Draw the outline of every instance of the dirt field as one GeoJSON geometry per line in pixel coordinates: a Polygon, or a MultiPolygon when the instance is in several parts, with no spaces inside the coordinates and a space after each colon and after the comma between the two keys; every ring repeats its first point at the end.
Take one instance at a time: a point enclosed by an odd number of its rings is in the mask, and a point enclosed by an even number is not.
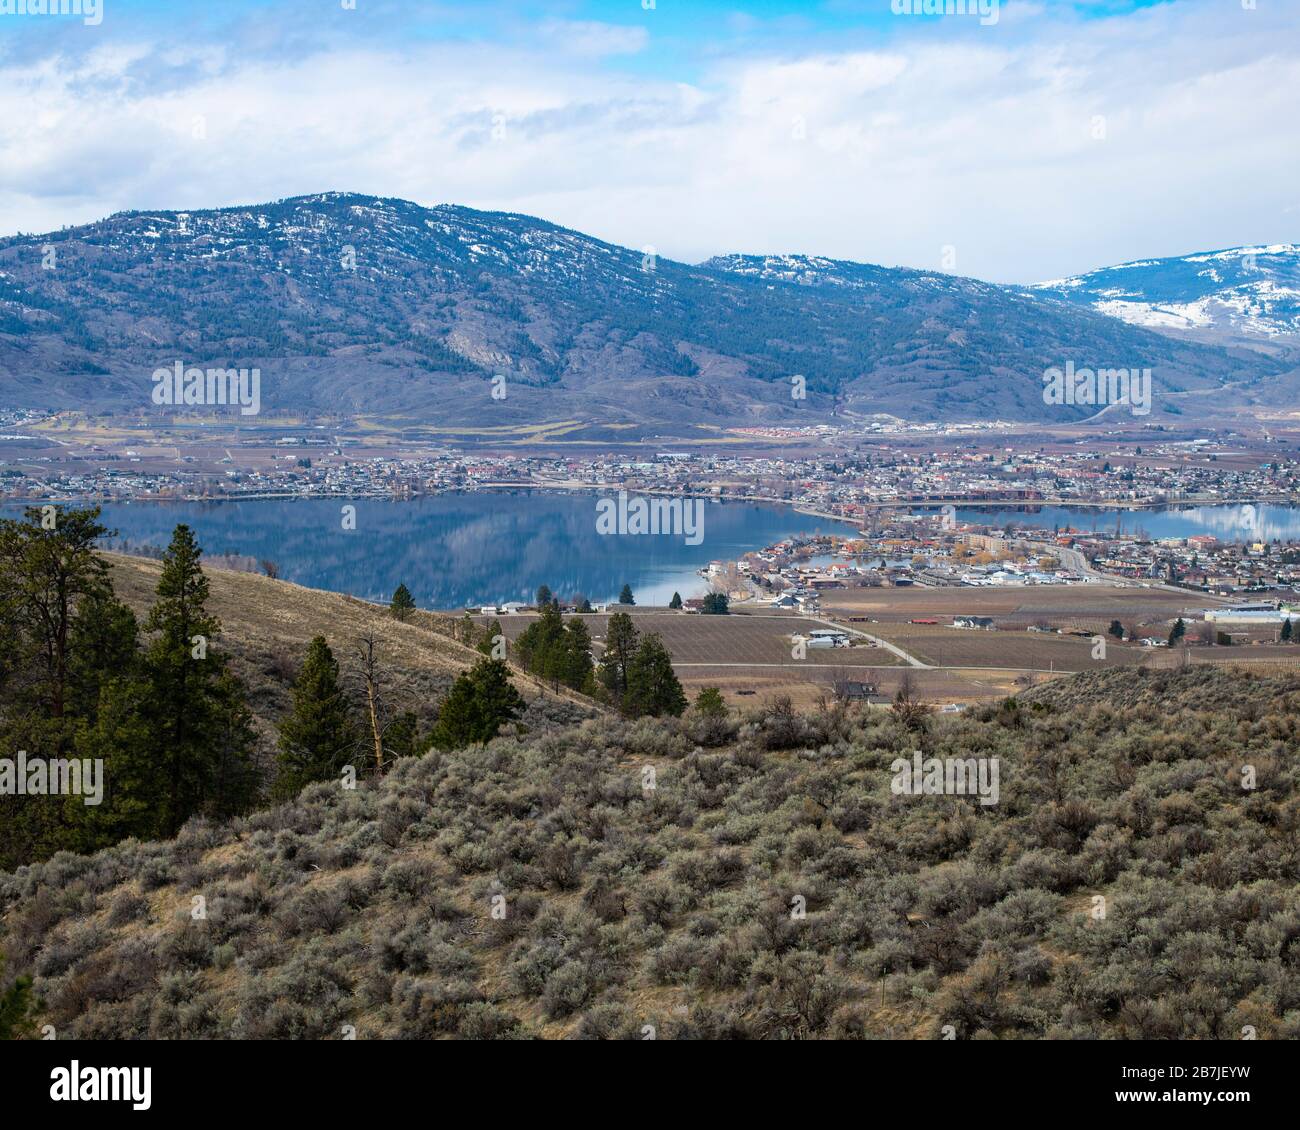
{"type": "Polygon", "coordinates": [[[1150,658],[1153,650],[1108,640],[1104,659],[1093,659],[1093,638],[1050,635],[1019,631],[964,630],[934,626],[884,622],[865,626],[866,630],[900,647],[923,662],[937,667],[1022,668],[1045,672],[1090,670],[1100,667],[1139,663],[1150,658]]]}
{"type": "MultiPolygon", "coordinates": [[[[800,617],[747,615],[707,616],[672,613],[636,612],[634,622],[640,632],[659,632],[672,656],[680,678],[694,665],[716,666],[745,665],[742,675],[766,667],[788,667],[797,672],[802,667],[837,667],[894,666],[902,661],[883,648],[863,645],[846,648],[808,649],[803,660],[793,659],[791,633],[807,634],[828,625],[800,617]]],[[[498,617],[507,639],[514,640],[537,618],[530,614],[498,617]]],[[[595,655],[599,657],[608,619],[604,614],[582,616],[592,635],[595,655]]]]}
{"type": "MultiPolygon", "coordinates": [[[[1195,612],[1224,602],[1204,594],[1132,587],[1081,585],[968,588],[878,588],[830,590],[822,595],[823,611],[838,618],[867,615],[884,623],[904,623],[915,618],[934,618],[948,624],[955,615],[976,615],[993,617],[996,627],[1024,628],[1041,620],[1049,626],[1103,633],[1115,618],[1127,627],[1152,626],[1151,634],[1167,635],[1156,629],[1183,615],[1190,620],[1195,612]]],[[[857,624],[861,629],[872,630],[869,625],[857,624]]]]}
{"type": "MultiPolygon", "coordinates": [[[[834,668],[823,668],[804,672],[788,668],[784,669],[709,667],[678,668],[678,675],[690,696],[703,686],[717,686],[730,703],[738,707],[752,706],[777,695],[788,695],[797,706],[812,706],[822,697],[830,697],[835,674],[834,668]],[[746,696],[742,691],[755,692],[746,696]]],[[[876,668],[853,668],[853,676],[876,685],[880,702],[892,699],[905,679],[910,682],[912,696],[931,703],[969,703],[995,700],[1015,693],[1025,685],[1026,676],[1020,672],[991,670],[972,671],[919,669],[902,666],[876,668]]],[[[1028,676],[1035,681],[1047,681],[1048,675],[1028,676]]]]}

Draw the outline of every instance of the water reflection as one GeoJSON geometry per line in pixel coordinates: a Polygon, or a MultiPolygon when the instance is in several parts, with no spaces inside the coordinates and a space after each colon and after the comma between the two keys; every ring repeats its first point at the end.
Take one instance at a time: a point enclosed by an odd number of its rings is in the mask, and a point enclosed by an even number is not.
{"type": "Polygon", "coordinates": [[[531,600],[541,583],[565,597],[581,592],[594,602],[615,599],[624,583],[631,584],[640,604],[666,604],[675,590],[685,597],[702,594],[708,587],[694,571],[713,559],[731,559],[795,533],[853,533],[853,526],[804,516],[784,507],[710,502],[705,505],[703,544],[688,547],[680,536],[601,536],[595,531],[595,495],[517,492],[448,494],[407,501],[349,500],[357,509],[356,531],[343,530],[340,500],[259,500],[207,503],[106,504],[103,521],[135,546],[165,546],[177,522],[194,526],[207,555],[235,554],[277,562],[282,579],[371,599],[387,599],[398,584],[405,583],[421,607],[446,608],[510,600],[531,600]]]}
{"type": "Polygon", "coordinates": [[[1300,540],[1300,507],[1265,504],[1235,504],[1146,510],[1122,510],[1086,507],[1028,507],[1009,509],[958,508],[959,521],[1003,526],[1012,523],[1039,528],[1071,528],[1084,533],[1114,534],[1118,528],[1126,533],[1144,533],[1151,538],[1182,538],[1199,534],[1209,534],[1227,542],[1300,540]]]}

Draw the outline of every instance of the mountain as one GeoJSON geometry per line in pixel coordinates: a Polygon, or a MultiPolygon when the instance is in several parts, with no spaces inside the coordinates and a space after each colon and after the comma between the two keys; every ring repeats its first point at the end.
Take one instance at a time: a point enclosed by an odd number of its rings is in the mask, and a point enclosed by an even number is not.
{"type": "Polygon", "coordinates": [[[1039,284],[1032,289],[1108,314],[1130,324],[1215,342],[1236,341],[1260,345],[1300,347],[1300,246],[1292,243],[1267,246],[1249,246],[1163,259],[1143,260],[1102,268],[1083,275],[1039,284]]]}
{"type": "Polygon", "coordinates": [[[0,240],[0,373],[6,406],[142,415],[153,413],[151,373],[175,364],[261,368],[263,417],[368,418],[392,426],[514,426],[572,420],[591,429],[625,424],[674,427],[849,421],[880,411],[915,419],[1056,421],[1089,415],[1089,409],[1045,405],[1041,374],[1053,365],[1149,367],[1155,371],[1158,411],[1228,383],[1241,392],[1234,404],[1276,389],[1286,368],[1260,355],[1170,339],[1053,297],[947,275],[796,256],[729,256],[693,266],[612,245],[531,217],[329,192],[262,205],[195,212],[131,212],[56,233],[0,240]],[[490,398],[491,377],[505,376],[505,399],[490,398]],[[805,376],[807,399],[791,397],[794,375],[805,376]]]}

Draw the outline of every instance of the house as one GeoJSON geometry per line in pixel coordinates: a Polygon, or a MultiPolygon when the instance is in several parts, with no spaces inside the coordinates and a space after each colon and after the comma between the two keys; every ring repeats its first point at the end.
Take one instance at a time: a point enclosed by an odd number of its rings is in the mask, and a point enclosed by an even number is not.
{"type": "Polygon", "coordinates": [[[991,630],[994,626],[993,618],[985,616],[959,616],[953,618],[953,628],[991,630]]]}
{"type": "Polygon", "coordinates": [[[868,701],[879,693],[876,684],[865,682],[849,681],[836,685],[836,696],[843,700],[858,701],[868,701]]]}
{"type": "Polygon", "coordinates": [[[840,647],[849,645],[849,638],[847,634],[841,631],[833,629],[816,629],[809,632],[809,639],[814,640],[829,640],[832,645],[840,647]]]}

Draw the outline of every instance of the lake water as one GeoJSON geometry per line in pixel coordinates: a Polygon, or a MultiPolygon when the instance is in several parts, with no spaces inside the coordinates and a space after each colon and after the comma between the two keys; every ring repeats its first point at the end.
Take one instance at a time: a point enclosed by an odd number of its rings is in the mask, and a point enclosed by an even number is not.
{"type": "MultiPolygon", "coordinates": [[[[108,504],[101,520],[133,546],[166,546],[176,523],[189,523],[208,556],[232,554],[275,561],[284,580],[374,600],[387,600],[400,582],[406,584],[421,607],[447,609],[513,600],[531,601],[539,585],[546,584],[564,598],[581,592],[594,602],[614,600],[624,583],[631,585],[639,604],[666,604],[675,590],[685,598],[708,591],[696,570],[713,559],[729,560],[792,535],[835,532],[852,535],[855,525],[805,516],[785,506],[703,502],[703,539],[692,547],[681,535],[603,535],[597,532],[595,494],[521,491],[453,493],[403,501],[347,499],[356,509],[356,530],[343,530],[340,499],[108,504]]],[[[1300,540],[1300,507],[1227,505],[1132,511],[1082,507],[958,508],[960,522],[1113,532],[1119,519],[1127,532],[1140,530],[1153,537],[1183,537],[1205,532],[1225,540],[1300,540]]],[[[12,515],[17,508],[6,504],[0,511],[12,515]]]]}
{"type": "Polygon", "coordinates": [[[207,555],[235,554],[277,562],[282,579],[374,600],[387,600],[399,583],[405,583],[420,607],[446,609],[512,600],[531,601],[543,583],[564,598],[581,592],[594,602],[615,600],[623,584],[630,584],[639,604],[667,604],[675,590],[685,598],[704,594],[708,586],[694,571],[714,559],[729,560],[792,535],[854,531],[853,525],[809,517],[782,506],[703,502],[702,541],[692,546],[680,535],[601,535],[596,528],[596,495],[577,493],[449,493],[403,501],[358,499],[345,502],[356,507],[356,530],[343,530],[340,499],[105,504],[101,521],[134,546],[166,546],[176,523],[190,524],[207,555]]]}
{"type": "Polygon", "coordinates": [[[1082,533],[1114,533],[1118,526],[1126,533],[1140,532],[1151,538],[1181,538],[1206,533],[1227,542],[1300,540],[1300,507],[1268,504],[1227,505],[1171,507],[1154,510],[1121,510],[1086,507],[1023,507],[994,509],[974,507],[957,507],[958,521],[1003,526],[1012,521],[1038,528],[1071,528],[1082,533]]]}

